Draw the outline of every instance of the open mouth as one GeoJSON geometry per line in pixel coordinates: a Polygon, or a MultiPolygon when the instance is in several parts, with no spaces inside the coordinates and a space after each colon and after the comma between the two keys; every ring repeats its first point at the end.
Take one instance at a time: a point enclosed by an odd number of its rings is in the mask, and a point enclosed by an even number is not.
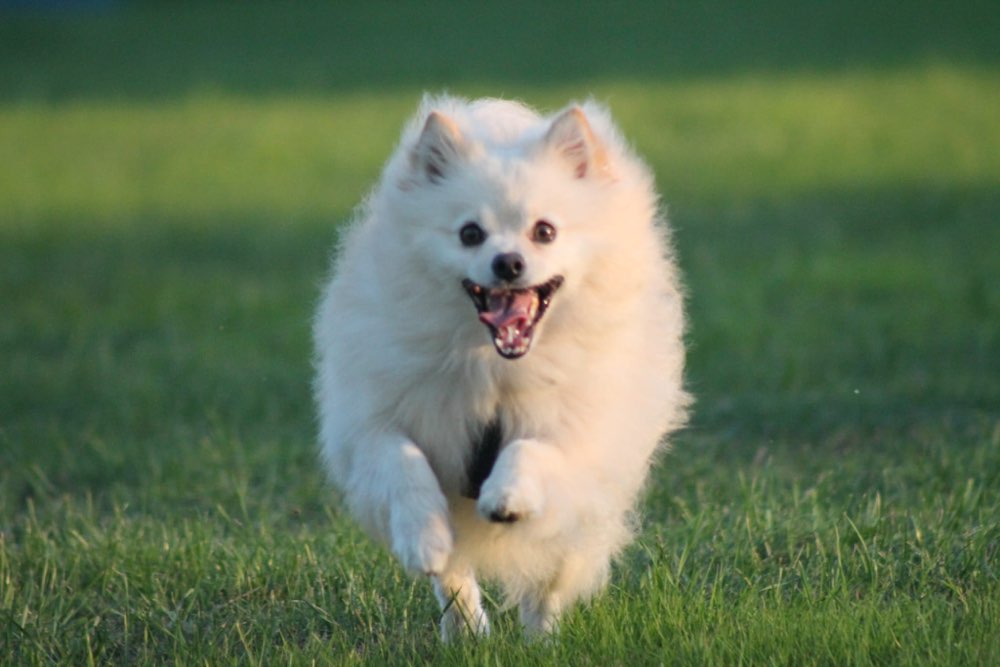
{"type": "Polygon", "coordinates": [[[485,287],[465,278],[461,283],[475,305],[481,322],[487,325],[498,353],[506,359],[516,359],[527,353],[530,348],[535,328],[550,305],[552,296],[563,282],[563,277],[557,275],[544,283],[526,288],[495,288],[485,287]]]}

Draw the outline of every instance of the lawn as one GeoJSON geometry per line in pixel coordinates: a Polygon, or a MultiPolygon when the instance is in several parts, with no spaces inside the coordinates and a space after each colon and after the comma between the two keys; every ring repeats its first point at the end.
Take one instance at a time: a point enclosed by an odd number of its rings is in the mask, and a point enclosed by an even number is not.
{"type": "Polygon", "coordinates": [[[993,665],[1000,661],[1000,60],[1000,11],[991,3],[911,3],[897,12],[873,3],[629,3],[404,4],[124,3],[0,10],[0,664],[644,664],[993,665]],[[573,611],[554,641],[528,645],[490,588],[495,633],[488,640],[443,646],[436,639],[437,610],[427,582],[410,578],[350,522],[317,466],[310,386],[310,317],[339,227],[368,188],[424,88],[516,97],[550,110],[589,95],[606,102],[654,169],[670,215],[689,294],[689,385],[697,400],[693,420],[656,467],[643,500],[640,539],[623,555],[605,595],[573,611]]]}

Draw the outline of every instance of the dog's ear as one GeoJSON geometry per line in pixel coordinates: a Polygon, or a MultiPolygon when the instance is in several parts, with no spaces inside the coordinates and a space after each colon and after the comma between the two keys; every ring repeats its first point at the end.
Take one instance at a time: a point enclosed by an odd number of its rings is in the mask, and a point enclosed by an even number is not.
{"type": "Polygon", "coordinates": [[[573,106],[560,114],[552,123],[544,139],[545,144],[565,159],[570,166],[575,177],[580,179],[595,175],[606,174],[608,169],[607,155],[603,145],[593,132],[585,114],[579,106],[573,106]]]}
{"type": "Polygon", "coordinates": [[[424,127],[411,155],[411,159],[415,169],[425,175],[431,183],[439,183],[444,179],[451,166],[465,154],[465,142],[458,127],[452,119],[436,111],[432,111],[427,118],[424,127]]]}

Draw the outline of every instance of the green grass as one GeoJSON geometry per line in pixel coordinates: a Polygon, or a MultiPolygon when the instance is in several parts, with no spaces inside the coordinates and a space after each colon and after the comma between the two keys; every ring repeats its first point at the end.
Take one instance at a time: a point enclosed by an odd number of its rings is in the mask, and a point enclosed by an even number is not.
{"type": "Polygon", "coordinates": [[[88,12],[11,11],[0,18],[0,664],[815,664],[994,665],[1000,657],[1000,204],[1000,13],[988,3],[912,3],[901,13],[866,3],[729,5],[524,5],[520,13],[463,4],[415,9],[385,2],[346,7],[150,3],[88,12]],[[690,385],[698,399],[694,420],[655,470],[643,503],[643,531],[617,567],[607,594],[571,612],[558,639],[525,645],[512,612],[492,608],[496,632],[487,640],[442,647],[435,637],[436,606],[426,582],[410,579],[346,517],[316,464],[310,382],[309,318],[340,223],[364,194],[424,87],[474,95],[504,93],[550,109],[591,94],[607,103],[655,170],[671,212],[690,295],[690,385]]]}

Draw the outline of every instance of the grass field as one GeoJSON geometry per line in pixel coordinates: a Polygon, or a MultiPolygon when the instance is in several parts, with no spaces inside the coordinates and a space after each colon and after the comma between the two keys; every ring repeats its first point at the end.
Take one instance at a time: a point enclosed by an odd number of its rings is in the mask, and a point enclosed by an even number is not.
{"type": "Polygon", "coordinates": [[[327,5],[124,3],[85,9],[0,9],[0,665],[170,664],[993,665],[1000,663],[1000,51],[1000,12],[993,3],[910,3],[898,11],[871,2],[803,3],[789,1],[746,4],[525,3],[512,9],[457,3],[327,5]],[[652,166],[669,207],[691,300],[689,385],[698,399],[693,421],[655,470],[643,503],[643,533],[620,561],[606,595],[572,612],[552,643],[524,644],[512,613],[493,608],[495,632],[488,640],[443,646],[436,639],[437,610],[426,582],[409,578],[350,523],[317,467],[310,390],[309,318],[338,228],[371,183],[423,88],[515,97],[549,109],[589,95],[607,102],[652,166]]]}

